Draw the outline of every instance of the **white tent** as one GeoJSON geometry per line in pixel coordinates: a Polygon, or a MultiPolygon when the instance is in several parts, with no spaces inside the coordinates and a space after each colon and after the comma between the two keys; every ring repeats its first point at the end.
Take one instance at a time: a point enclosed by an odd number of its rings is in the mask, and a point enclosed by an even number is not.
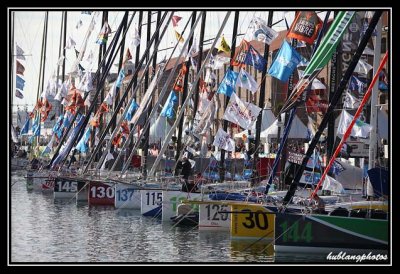
{"type": "MultiPolygon", "coordinates": [[[[299,118],[296,114],[295,116],[292,123],[288,138],[301,138],[305,139],[308,137],[308,133],[307,128],[299,118]]],[[[265,130],[261,132],[261,138],[265,138],[268,139],[272,138],[277,137],[278,133],[278,120],[275,120],[273,124],[265,130]]],[[[284,112],[283,114],[282,112],[281,117],[282,124],[284,124],[284,112]]],[[[281,132],[281,136],[283,136],[283,129],[281,132]]]]}
{"type": "MultiPolygon", "coordinates": [[[[262,119],[261,132],[263,131],[272,125],[272,124],[276,119],[274,115],[271,110],[272,109],[263,109],[262,115],[262,119]]],[[[244,134],[248,139],[248,130],[244,130],[244,131],[238,133],[234,135],[234,138],[237,139],[241,139],[244,134]]],[[[251,133],[250,138],[255,138],[254,135],[256,131],[255,127],[256,123],[252,129],[251,128],[251,133]]]]}

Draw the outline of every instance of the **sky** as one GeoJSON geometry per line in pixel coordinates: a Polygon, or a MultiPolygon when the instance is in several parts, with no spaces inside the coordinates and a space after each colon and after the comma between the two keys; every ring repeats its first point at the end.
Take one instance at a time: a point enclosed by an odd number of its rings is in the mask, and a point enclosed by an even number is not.
{"type": "MultiPolygon", "coordinates": [[[[15,11],[14,30],[8,29],[14,32],[14,40],[25,52],[25,60],[19,60],[25,67],[24,77],[25,85],[23,92],[24,98],[20,99],[13,95],[13,109],[23,109],[27,106],[29,111],[34,107],[38,90],[40,56],[42,45],[44,18],[45,12],[40,10],[26,11],[15,11]]],[[[95,11],[92,15],[84,14],[79,11],[67,11],[67,38],[71,37],[76,43],[76,48],[79,52],[93,15],[95,17],[96,25],[89,39],[84,59],[92,49],[95,59],[91,68],[85,61],[81,63],[85,69],[96,71],[99,45],[95,43],[101,28],[101,11],[95,11]],[[81,19],[82,25],[77,29],[77,24],[81,19]]],[[[45,85],[52,75],[56,73],[59,54],[61,23],[61,11],[49,11],[49,16],[47,45],[45,65],[45,85]]],[[[214,38],[226,14],[226,11],[209,11],[207,14],[205,39],[214,38]]],[[[251,20],[255,16],[267,20],[268,12],[256,10],[240,11],[238,27],[238,33],[245,33],[251,20]]],[[[111,30],[115,33],[125,13],[109,10],[109,23],[111,30]]],[[[173,46],[176,40],[171,23],[158,49],[163,49],[173,46]]],[[[274,11],[273,22],[280,21],[285,16],[289,25],[294,21],[294,12],[288,12],[274,11]]],[[[231,44],[234,13],[232,12],[223,31],[226,40],[231,44]]],[[[72,63],[76,57],[74,49],[66,49],[66,74],[70,71],[72,63]]],[[[177,29],[181,31],[190,17],[191,12],[177,11],[173,14],[182,17],[177,29]]],[[[138,15],[136,15],[127,33],[126,45],[130,45],[135,28],[138,24],[138,15]]],[[[141,55],[145,49],[146,32],[147,24],[142,28],[141,55]]],[[[273,26],[273,30],[280,31],[286,29],[286,24],[284,20],[273,26]]],[[[165,57],[169,58],[172,50],[165,50],[158,53],[158,61],[165,57]]],[[[195,29],[195,37],[199,38],[200,28],[200,22],[195,29]]],[[[147,12],[144,12],[142,24],[147,22],[147,12]]],[[[237,37],[236,46],[240,43],[243,36],[237,37]]],[[[131,52],[134,57],[136,49],[131,46],[131,52]]],[[[152,21],[156,21],[157,14],[152,14],[152,21]]],[[[323,19],[326,12],[317,14],[323,19]]],[[[117,73],[117,65],[110,70],[117,73]]],[[[187,37],[188,30],[182,37],[187,37]]],[[[156,23],[152,23],[153,31],[156,23]]],[[[129,18],[134,13],[130,11],[129,18]]],[[[180,53],[176,51],[174,56],[180,53]]],[[[117,56],[115,63],[119,60],[117,56]]],[[[108,41],[112,39],[112,34],[108,41]]]]}

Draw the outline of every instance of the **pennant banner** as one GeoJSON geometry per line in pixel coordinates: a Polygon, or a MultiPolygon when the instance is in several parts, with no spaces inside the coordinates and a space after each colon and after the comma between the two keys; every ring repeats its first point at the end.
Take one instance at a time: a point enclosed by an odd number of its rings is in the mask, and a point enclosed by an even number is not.
{"type": "Polygon", "coordinates": [[[260,41],[269,45],[278,37],[278,33],[271,28],[268,27],[266,22],[262,19],[258,17],[254,17],[250,23],[250,30],[252,33],[252,39],[254,39],[260,41]]]}
{"type": "Polygon", "coordinates": [[[280,80],[280,81],[287,82],[289,78],[293,71],[301,61],[301,56],[297,52],[285,39],[276,57],[268,71],[268,74],[280,80]]]}
{"type": "Polygon", "coordinates": [[[242,68],[241,67],[237,80],[236,85],[249,90],[254,94],[257,90],[258,89],[258,85],[255,79],[247,72],[242,68]]]}
{"type": "Polygon", "coordinates": [[[235,92],[235,88],[238,75],[238,72],[235,72],[230,69],[229,68],[226,72],[224,77],[218,88],[217,93],[218,93],[224,94],[229,97],[235,92]]]}
{"type": "Polygon", "coordinates": [[[231,151],[231,152],[235,151],[235,145],[234,140],[230,137],[228,133],[226,133],[223,129],[219,128],[217,133],[214,139],[213,145],[219,148],[223,149],[227,151],[231,151]]]}

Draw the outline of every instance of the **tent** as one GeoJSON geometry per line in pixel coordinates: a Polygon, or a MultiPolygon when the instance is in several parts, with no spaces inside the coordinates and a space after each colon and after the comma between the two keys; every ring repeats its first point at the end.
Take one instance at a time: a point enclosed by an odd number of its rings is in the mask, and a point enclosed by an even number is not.
{"type": "MultiPolygon", "coordinates": [[[[307,139],[308,135],[308,131],[307,128],[297,115],[295,115],[292,124],[289,134],[288,138],[294,139],[299,138],[303,139],[307,139]]],[[[272,138],[277,137],[278,133],[278,120],[275,120],[271,126],[261,132],[261,138],[269,139],[272,138]]],[[[281,117],[282,124],[284,124],[284,112],[283,114],[282,112],[281,117]]],[[[283,130],[282,128],[281,135],[282,137],[283,135],[283,130]]]]}
{"type": "MultiPolygon", "coordinates": [[[[272,109],[263,109],[262,116],[262,120],[261,131],[263,131],[272,125],[272,124],[276,119],[274,115],[271,110],[272,109]]],[[[249,138],[248,134],[248,130],[244,130],[244,131],[238,133],[234,135],[234,138],[237,139],[241,139],[244,134],[247,138],[249,138]]],[[[255,138],[255,131],[256,133],[255,124],[254,126],[251,130],[251,133],[250,138],[255,138]]]]}

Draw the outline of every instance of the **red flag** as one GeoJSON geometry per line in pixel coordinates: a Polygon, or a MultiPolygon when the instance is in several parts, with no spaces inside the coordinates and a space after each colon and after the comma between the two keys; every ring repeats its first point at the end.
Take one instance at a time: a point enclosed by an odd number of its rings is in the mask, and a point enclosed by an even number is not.
{"type": "Polygon", "coordinates": [[[307,43],[312,44],[317,37],[320,30],[322,26],[322,22],[318,16],[314,11],[300,11],[297,15],[288,32],[287,37],[296,39],[304,41],[307,43]]]}
{"type": "Polygon", "coordinates": [[[234,57],[231,61],[231,64],[232,66],[245,67],[246,64],[245,63],[246,56],[249,50],[250,44],[244,39],[240,42],[239,48],[234,57]]]}
{"type": "Polygon", "coordinates": [[[25,68],[17,59],[16,61],[17,65],[16,66],[16,73],[22,75],[23,77],[25,69],[25,68]]]}
{"type": "Polygon", "coordinates": [[[172,21],[173,27],[177,27],[178,23],[182,18],[182,17],[175,15],[172,17],[172,21]]]}
{"type": "Polygon", "coordinates": [[[179,92],[183,92],[183,87],[184,77],[187,71],[187,68],[185,63],[183,63],[182,67],[179,72],[178,76],[174,84],[173,89],[175,91],[179,92]]]}

